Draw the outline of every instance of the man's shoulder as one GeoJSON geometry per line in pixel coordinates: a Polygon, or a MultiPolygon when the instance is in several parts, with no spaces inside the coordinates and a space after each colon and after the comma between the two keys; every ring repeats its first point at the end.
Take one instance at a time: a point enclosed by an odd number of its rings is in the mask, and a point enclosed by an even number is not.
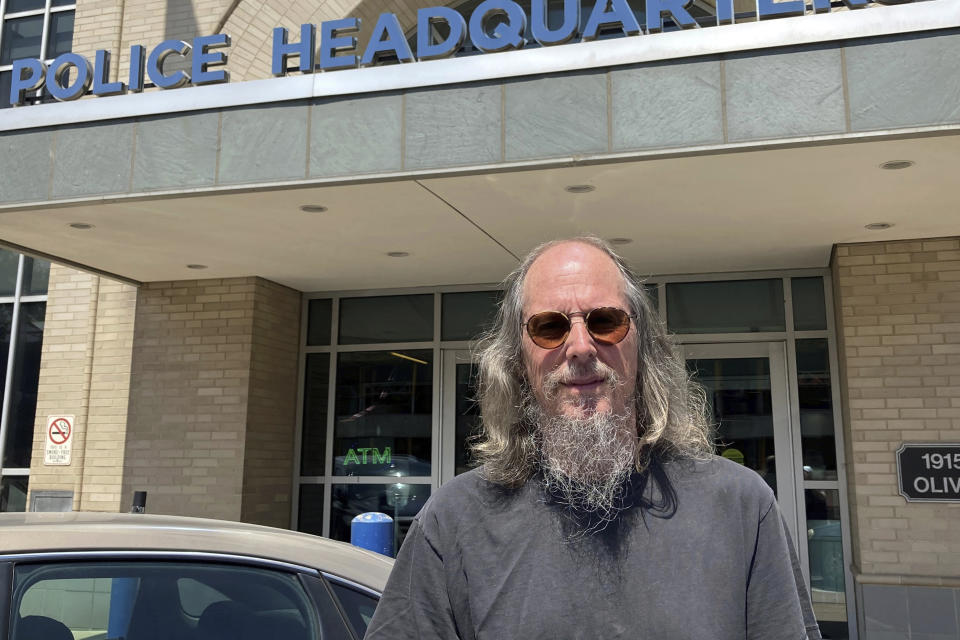
{"type": "Polygon", "coordinates": [[[484,496],[490,493],[496,487],[483,477],[482,467],[478,467],[457,476],[445,483],[433,493],[427,503],[420,512],[417,517],[422,520],[427,517],[441,521],[457,520],[465,513],[475,511],[481,508],[484,502],[484,496]]]}
{"type": "Polygon", "coordinates": [[[686,494],[696,494],[706,498],[724,496],[730,496],[737,500],[756,504],[759,508],[768,507],[774,500],[773,491],[757,472],[743,465],[720,456],[714,455],[704,459],[690,459],[672,460],[662,464],[671,482],[678,492],[686,494]]]}

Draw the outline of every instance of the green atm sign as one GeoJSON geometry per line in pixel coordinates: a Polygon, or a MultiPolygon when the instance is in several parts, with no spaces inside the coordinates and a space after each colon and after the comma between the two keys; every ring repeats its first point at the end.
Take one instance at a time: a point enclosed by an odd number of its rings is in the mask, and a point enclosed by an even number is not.
{"type": "Polygon", "coordinates": [[[346,454],[344,461],[344,465],[355,464],[391,464],[391,451],[390,447],[385,447],[382,451],[374,447],[359,447],[349,449],[346,454]]]}

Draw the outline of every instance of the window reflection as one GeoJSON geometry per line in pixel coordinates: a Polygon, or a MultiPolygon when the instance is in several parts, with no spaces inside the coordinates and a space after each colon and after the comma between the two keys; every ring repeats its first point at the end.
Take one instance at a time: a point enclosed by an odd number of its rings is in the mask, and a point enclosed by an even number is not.
{"type": "Polygon", "coordinates": [[[339,354],[337,368],[336,417],[334,440],[334,475],[415,476],[429,476],[431,472],[431,448],[433,371],[431,350],[405,350],[350,353],[339,354]]]}
{"type": "Polygon", "coordinates": [[[336,540],[349,541],[351,520],[357,515],[368,512],[379,512],[387,514],[394,519],[395,533],[395,553],[401,544],[414,518],[430,496],[430,485],[398,483],[388,484],[336,484],[332,486],[330,537],[336,540]]]}
{"type": "Polygon", "coordinates": [[[472,469],[476,464],[470,451],[470,445],[481,430],[479,404],[474,400],[477,396],[477,377],[479,373],[477,365],[472,363],[456,364],[456,401],[455,474],[458,475],[472,469]]]}
{"type": "Polygon", "coordinates": [[[846,621],[844,562],[843,557],[841,529],[841,512],[839,500],[839,491],[835,489],[806,489],[805,495],[811,595],[817,619],[823,621],[846,621]]]}
{"type": "Polygon", "coordinates": [[[826,339],[797,339],[796,344],[798,379],[798,400],[800,417],[804,472],[805,478],[811,480],[837,480],[837,470],[828,346],[826,339]]]}
{"type": "Polygon", "coordinates": [[[301,475],[316,476],[324,474],[327,430],[329,374],[329,354],[323,353],[307,354],[304,376],[303,419],[301,449],[301,475]]]}

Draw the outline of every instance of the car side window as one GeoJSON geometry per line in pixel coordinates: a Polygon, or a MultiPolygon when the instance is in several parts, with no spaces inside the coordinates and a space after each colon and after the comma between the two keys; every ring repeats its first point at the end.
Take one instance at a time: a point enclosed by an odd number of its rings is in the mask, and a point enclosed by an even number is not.
{"type": "Polygon", "coordinates": [[[378,603],[378,599],[372,595],[330,579],[331,587],[355,632],[359,638],[363,638],[378,603]]]}
{"type": "Polygon", "coordinates": [[[319,640],[312,602],[295,574],[264,568],[202,562],[138,561],[115,561],[15,564],[10,627],[10,640],[228,640],[283,638],[287,640],[319,640]]]}

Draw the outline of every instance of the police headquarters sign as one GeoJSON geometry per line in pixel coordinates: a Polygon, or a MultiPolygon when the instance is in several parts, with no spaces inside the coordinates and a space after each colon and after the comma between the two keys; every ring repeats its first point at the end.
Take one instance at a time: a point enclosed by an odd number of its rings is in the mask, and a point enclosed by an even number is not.
{"type": "MultiPolygon", "coordinates": [[[[592,40],[611,32],[630,37],[659,33],[669,23],[683,29],[736,23],[732,0],[717,0],[713,16],[696,21],[689,10],[694,0],[596,0],[583,22],[581,18],[581,0],[531,0],[529,14],[518,4],[510,0],[484,0],[466,17],[445,6],[422,8],[417,13],[417,33],[415,50],[410,46],[394,13],[379,14],[363,52],[356,49],[362,21],[353,17],[300,26],[299,41],[290,42],[287,29],[278,27],[273,30],[272,73],[276,76],[286,76],[290,62],[296,59],[296,69],[304,73],[371,66],[387,62],[409,63],[455,56],[467,39],[483,54],[519,49],[534,44],[545,47],[592,40]],[[645,15],[646,25],[640,25],[635,10],[645,15]]],[[[164,89],[228,82],[229,74],[225,68],[230,37],[223,33],[194,38],[192,42],[168,39],[148,51],[140,44],[129,48],[129,75],[122,81],[109,81],[111,51],[97,50],[92,61],[76,53],[64,53],[47,65],[41,59],[21,59],[13,62],[10,95],[11,105],[24,105],[28,95],[45,87],[57,101],[75,100],[92,89],[94,96],[108,96],[143,91],[146,81],[164,89]],[[190,70],[164,70],[164,62],[172,57],[184,57],[192,53],[190,70]]],[[[756,12],[760,20],[805,15],[806,0],[756,0],[756,12]]],[[[872,4],[885,5],[909,3],[914,0],[843,0],[847,9],[860,9],[872,4]]],[[[830,0],[811,0],[814,15],[831,12],[830,0]]]]}
{"type": "Polygon", "coordinates": [[[897,452],[897,465],[900,494],[911,502],[960,502],[960,443],[942,444],[908,444],[904,443],[897,452]]]}

